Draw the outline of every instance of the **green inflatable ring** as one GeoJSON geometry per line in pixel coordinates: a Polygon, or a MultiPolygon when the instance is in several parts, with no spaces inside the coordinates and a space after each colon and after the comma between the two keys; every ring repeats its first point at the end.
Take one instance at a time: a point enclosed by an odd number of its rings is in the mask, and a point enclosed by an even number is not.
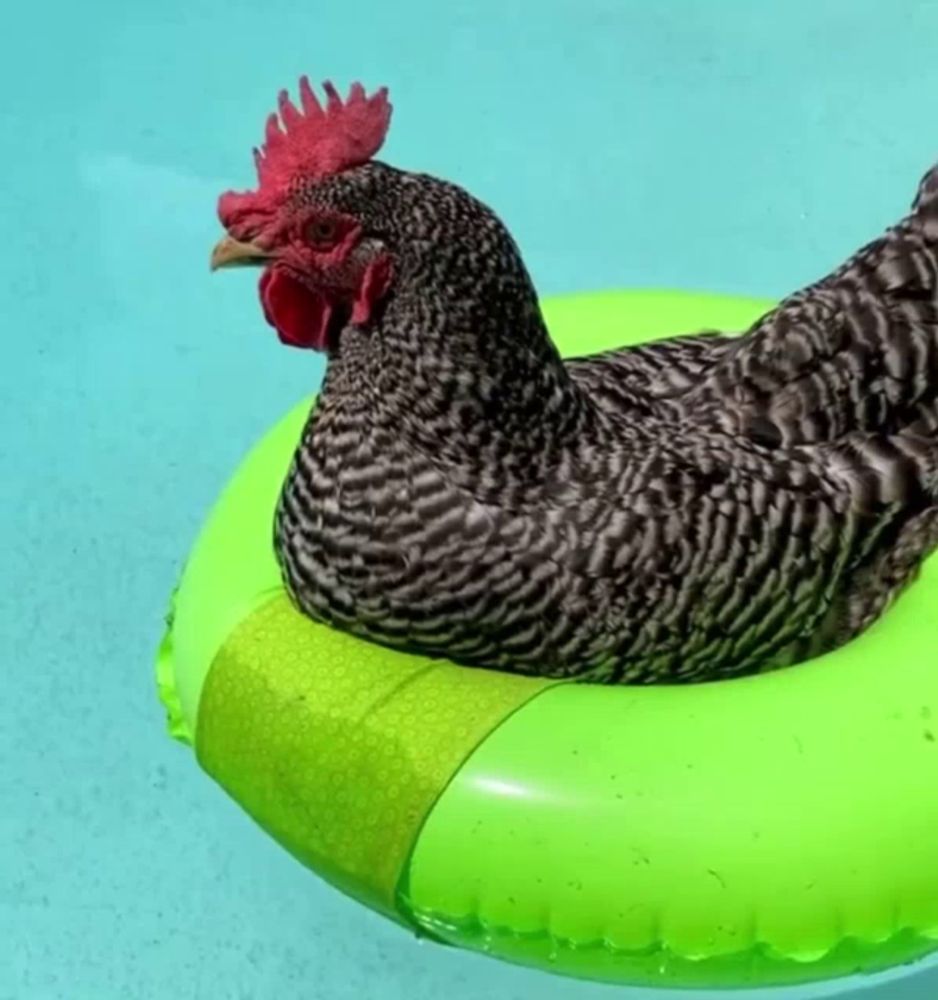
{"type": "MultiPolygon", "coordinates": [[[[798,668],[744,679],[687,687],[609,688],[512,677],[388,651],[314,624],[296,612],[285,595],[270,545],[272,509],[310,404],[307,399],[272,429],[238,469],[201,533],[178,586],[158,661],[159,686],[174,735],[193,745],[201,766],[297,858],[347,893],[425,936],[557,972],[612,982],[726,987],[817,980],[912,960],[937,947],[938,921],[938,558],[880,622],[850,646],[798,668]]],[[[578,354],[705,327],[742,330],[768,303],[690,294],[629,292],[567,298],[546,303],[547,321],[560,347],[578,354]]]]}

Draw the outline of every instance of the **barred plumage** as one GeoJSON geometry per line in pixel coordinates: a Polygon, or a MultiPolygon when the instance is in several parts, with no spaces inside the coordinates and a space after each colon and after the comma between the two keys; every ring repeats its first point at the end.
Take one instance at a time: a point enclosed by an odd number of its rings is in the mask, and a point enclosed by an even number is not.
{"type": "Polygon", "coordinates": [[[289,589],[305,613],[375,640],[475,665],[608,682],[680,682],[740,674],[788,663],[846,641],[874,620],[938,541],[938,171],[923,180],[911,215],[829,277],[791,297],[739,338],[705,333],[563,363],[547,336],[532,284],[510,235],[491,211],[454,185],[373,162],[293,187],[294,209],[312,206],[350,214],[394,255],[395,280],[374,322],[346,325],[329,359],[325,382],[283,490],[275,527],[275,545],[289,589]]]}

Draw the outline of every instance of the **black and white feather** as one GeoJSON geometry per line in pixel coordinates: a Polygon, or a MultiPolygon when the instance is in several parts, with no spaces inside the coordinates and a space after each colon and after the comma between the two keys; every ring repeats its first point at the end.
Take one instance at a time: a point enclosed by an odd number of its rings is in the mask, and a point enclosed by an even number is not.
{"type": "Polygon", "coordinates": [[[395,284],[376,323],[344,329],[283,490],[275,527],[275,546],[289,589],[303,612],[368,638],[477,666],[606,682],[680,682],[738,675],[789,663],[845,642],[873,622],[938,542],[938,172],[925,177],[910,215],[827,278],[789,298],[740,337],[700,334],[563,362],[547,336],[535,292],[513,240],[492,212],[454,185],[371,163],[296,191],[295,198],[354,213],[395,255],[395,284]]]}

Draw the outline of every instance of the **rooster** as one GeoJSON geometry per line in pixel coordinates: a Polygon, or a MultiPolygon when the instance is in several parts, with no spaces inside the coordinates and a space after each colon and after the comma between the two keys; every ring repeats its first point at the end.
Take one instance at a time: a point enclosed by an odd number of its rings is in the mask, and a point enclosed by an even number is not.
{"type": "Polygon", "coordinates": [[[263,314],[285,343],[327,353],[326,375],[280,494],[272,537],[286,587],[304,614],[374,641],[474,666],[607,683],[680,683],[740,675],[791,664],[849,641],[879,616],[938,543],[938,167],[923,179],[910,214],[825,279],[791,296],[740,336],[705,333],[564,361],[548,336],[536,292],[514,240],[494,212],[456,185],[377,161],[392,113],[385,89],[369,95],[356,83],[344,100],[328,82],[322,103],[304,76],[298,106],[283,91],[256,156],[257,190],[222,194],[217,210],[226,234],[214,249],[211,266],[258,265],[263,314]]]}

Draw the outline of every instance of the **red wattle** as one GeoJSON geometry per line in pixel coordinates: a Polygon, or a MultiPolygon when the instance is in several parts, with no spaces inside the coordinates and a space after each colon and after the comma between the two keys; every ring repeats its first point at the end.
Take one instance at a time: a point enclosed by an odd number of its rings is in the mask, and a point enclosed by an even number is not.
{"type": "Polygon", "coordinates": [[[260,281],[260,296],[265,316],[269,324],[275,328],[281,341],[287,345],[323,351],[328,347],[328,331],[333,307],[324,296],[308,288],[280,269],[271,266],[262,275],[260,281]]]}

